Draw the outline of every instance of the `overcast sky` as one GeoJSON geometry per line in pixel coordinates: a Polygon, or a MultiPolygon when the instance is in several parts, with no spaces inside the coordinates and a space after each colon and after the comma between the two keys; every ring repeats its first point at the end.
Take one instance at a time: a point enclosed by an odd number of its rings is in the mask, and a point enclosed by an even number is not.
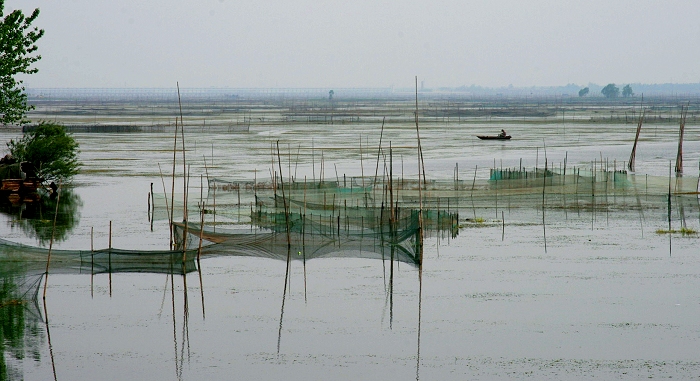
{"type": "Polygon", "coordinates": [[[42,59],[37,65],[40,73],[24,78],[26,87],[174,87],[177,80],[181,87],[413,87],[415,74],[427,87],[473,85],[486,86],[541,86],[574,84],[700,82],[700,1],[596,0],[570,1],[521,0],[501,1],[415,0],[393,1],[369,0],[322,1],[305,0],[117,0],[6,0],[5,13],[18,8],[29,14],[37,6],[42,11],[35,24],[46,32],[38,44],[42,59]]]}

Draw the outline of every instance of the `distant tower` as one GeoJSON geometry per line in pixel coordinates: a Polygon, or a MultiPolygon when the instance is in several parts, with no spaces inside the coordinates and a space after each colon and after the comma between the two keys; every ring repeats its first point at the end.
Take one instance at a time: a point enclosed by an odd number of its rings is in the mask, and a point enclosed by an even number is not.
{"type": "Polygon", "coordinates": [[[421,85],[420,89],[422,92],[425,88],[424,84],[424,80],[421,80],[421,85]]]}

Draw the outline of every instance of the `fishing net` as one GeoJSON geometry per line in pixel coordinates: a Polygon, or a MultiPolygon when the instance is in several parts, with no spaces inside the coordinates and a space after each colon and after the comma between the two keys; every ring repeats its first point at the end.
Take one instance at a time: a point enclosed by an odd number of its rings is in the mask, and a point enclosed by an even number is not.
{"type": "MultiPolygon", "coordinates": [[[[196,250],[190,250],[185,253],[181,251],[165,250],[142,251],[109,248],[92,251],[88,250],[51,250],[50,274],[114,273],[129,272],[181,274],[196,271],[196,250]]],[[[48,256],[48,249],[20,244],[0,239],[0,275],[14,276],[20,274],[32,275],[45,273],[48,256]]]]}

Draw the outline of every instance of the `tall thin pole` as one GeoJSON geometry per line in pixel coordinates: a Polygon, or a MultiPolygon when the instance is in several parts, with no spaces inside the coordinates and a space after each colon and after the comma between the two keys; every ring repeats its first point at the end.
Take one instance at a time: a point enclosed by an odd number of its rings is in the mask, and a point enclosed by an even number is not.
{"type": "Polygon", "coordinates": [[[679,138],[677,155],[675,171],[677,176],[681,176],[683,171],[682,154],[682,146],[684,134],[684,130],[686,117],[688,109],[688,107],[685,108],[685,112],[683,106],[681,106],[681,113],[679,133],[679,138]]]}
{"type": "Polygon", "coordinates": [[[184,122],[182,114],[182,108],[180,96],[179,83],[177,83],[178,100],[180,113],[181,136],[182,140],[183,173],[183,221],[185,222],[183,236],[183,256],[186,251],[187,247],[188,223],[188,209],[187,205],[188,197],[188,183],[189,179],[188,174],[186,163],[186,155],[184,129],[184,122]]]}
{"type": "Polygon", "coordinates": [[[422,188],[420,184],[421,168],[423,167],[423,175],[424,187],[426,183],[425,178],[424,167],[422,165],[422,152],[419,132],[418,117],[418,97],[417,76],[415,77],[416,89],[416,98],[415,103],[416,107],[415,112],[415,120],[417,136],[418,165],[418,180],[419,202],[419,239],[420,241],[418,245],[419,251],[419,255],[421,266],[423,262],[423,224],[422,201],[422,188]]]}
{"type": "Polygon", "coordinates": [[[178,124],[178,120],[176,117],[175,122],[174,147],[173,148],[173,163],[172,176],[171,199],[171,207],[169,211],[170,217],[170,248],[172,251],[174,244],[174,227],[173,223],[174,219],[174,197],[176,169],[176,158],[177,142],[178,124]]]}
{"type": "Polygon", "coordinates": [[[380,132],[380,137],[377,155],[376,165],[374,178],[373,183],[373,198],[377,199],[376,198],[376,193],[378,170],[379,164],[381,151],[383,135],[383,131],[385,122],[385,117],[383,117],[382,124],[380,132]]]}
{"type": "MultiPolygon", "coordinates": [[[[646,109],[642,108],[639,119],[636,132],[635,139],[630,157],[628,164],[628,168],[630,171],[634,171],[634,167],[636,154],[636,148],[638,143],[639,137],[644,119],[645,114],[645,110],[646,109]]],[[[642,96],[642,103],[643,101],[643,94],[642,96]]]]}
{"type": "Polygon", "coordinates": [[[363,190],[364,192],[365,184],[364,174],[363,159],[362,140],[362,137],[360,134],[360,154],[361,170],[362,184],[363,190]]]}
{"type": "Polygon", "coordinates": [[[43,292],[43,298],[45,301],[46,297],[47,287],[49,271],[52,249],[53,243],[55,236],[55,231],[58,212],[60,199],[60,190],[61,186],[60,181],[57,190],[56,205],[55,212],[52,229],[52,233],[50,241],[45,273],[45,278],[43,292]]]}
{"type": "MultiPolygon", "coordinates": [[[[420,164],[422,168],[423,176],[423,184],[425,187],[427,183],[426,178],[422,149],[419,131],[418,105],[418,96],[417,75],[415,78],[415,121],[417,134],[418,148],[418,152],[420,164]]],[[[419,183],[420,181],[420,170],[419,172],[419,183]]]]}
{"type": "Polygon", "coordinates": [[[289,250],[291,246],[290,228],[288,211],[287,207],[287,203],[284,188],[284,184],[282,172],[281,162],[279,150],[279,141],[277,141],[278,167],[279,165],[281,188],[283,201],[283,205],[285,213],[286,231],[287,235],[288,251],[288,256],[290,255],[289,250]]]}

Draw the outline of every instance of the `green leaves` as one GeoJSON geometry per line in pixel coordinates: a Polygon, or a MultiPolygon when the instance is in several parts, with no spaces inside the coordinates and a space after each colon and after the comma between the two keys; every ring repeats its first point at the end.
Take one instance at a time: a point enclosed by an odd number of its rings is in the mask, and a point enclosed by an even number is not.
{"type": "MultiPolygon", "coordinates": [[[[41,59],[41,55],[32,55],[38,48],[35,44],[37,40],[43,36],[44,31],[35,27],[31,29],[31,23],[40,15],[37,7],[28,18],[19,9],[5,16],[0,22],[0,124],[26,124],[25,114],[34,107],[27,104],[27,96],[22,85],[23,81],[14,79],[17,74],[35,74],[39,69],[31,67],[34,63],[41,59]]],[[[4,0],[0,0],[0,13],[4,13],[4,0]]]]}
{"type": "Polygon", "coordinates": [[[80,166],[77,158],[79,145],[71,136],[67,134],[63,126],[51,123],[43,122],[28,132],[19,141],[11,140],[7,144],[11,154],[18,160],[31,162],[35,166],[38,176],[47,180],[59,180],[65,182],[77,174],[80,166]]]}

